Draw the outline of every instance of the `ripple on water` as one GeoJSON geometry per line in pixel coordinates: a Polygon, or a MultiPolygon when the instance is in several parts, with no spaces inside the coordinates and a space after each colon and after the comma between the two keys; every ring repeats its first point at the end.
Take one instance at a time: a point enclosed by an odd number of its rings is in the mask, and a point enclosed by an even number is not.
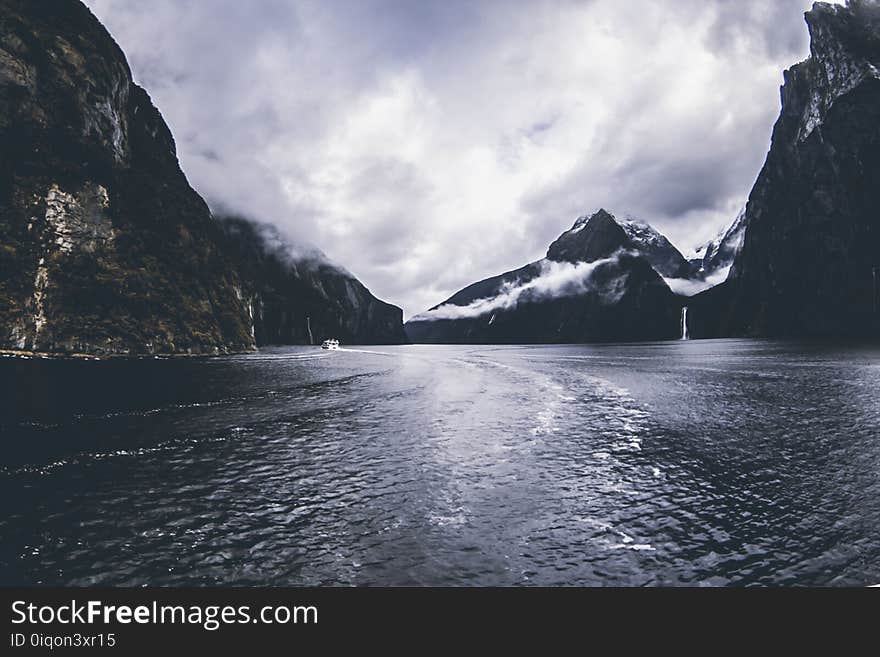
{"type": "Polygon", "coordinates": [[[5,408],[0,423],[11,452],[0,472],[0,579],[3,583],[92,584],[627,584],[863,584],[880,580],[880,359],[874,351],[819,353],[793,345],[736,341],[597,347],[396,347],[325,354],[306,348],[276,349],[255,355],[206,360],[75,363],[3,360],[0,382],[26,402],[5,408]]]}

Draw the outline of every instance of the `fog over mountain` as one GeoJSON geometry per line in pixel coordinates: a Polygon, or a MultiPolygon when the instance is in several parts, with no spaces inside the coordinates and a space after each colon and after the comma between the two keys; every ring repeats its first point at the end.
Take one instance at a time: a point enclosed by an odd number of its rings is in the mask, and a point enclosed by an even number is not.
{"type": "Polygon", "coordinates": [[[611,302],[615,302],[622,292],[622,285],[610,285],[605,289],[594,287],[591,275],[596,269],[609,264],[618,264],[620,254],[616,254],[611,257],[593,262],[583,262],[573,263],[542,260],[535,264],[537,276],[528,280],[505,281],[496,296],[477,299],[464,306],[447,303],[412,318],[411,322],[481,317],[499,310],[509,310],[516,307],[521,300],[533,302],[570,296],[574,297],[596,290],[611,302]]]}
{"type": "Polygon", "coordinates": [[[86,0],[129,57],[135,80],[145,87],[162,111],[176,138],[182,169],[213,208],[275,224],[286,238],[311,243],[352,272],[379,297],[404,307],[407,317],[429,307],[467,283],[539,258],[548,243],[588,210],[605,205],[648,221],[686,253],[713,237],[737,215],[765,158],[785,67],[809,54],[803,15],[810,0],[734,0],[451,2],[354,1],[290,2],[86,0]]]}

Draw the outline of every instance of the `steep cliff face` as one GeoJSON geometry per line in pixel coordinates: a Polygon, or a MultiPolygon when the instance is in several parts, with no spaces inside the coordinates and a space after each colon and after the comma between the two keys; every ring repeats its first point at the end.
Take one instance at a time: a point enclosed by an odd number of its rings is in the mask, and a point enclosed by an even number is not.
{"type": "Polygon", "coordinates": [[[240,280],[220,246],[222,236],[204,201],[190,187],[178,164],[172,135],[144,90],[134,84],[124,56],[98,20],[76,0],[0,0],[0,273],[0,348],[67,353],[218,353],[253,349],[254,343],[240,280]]]}
{"type": "Polygon", "coordinates": [[[227,217],[220,220],[225,236],[226,245],[244,282],[244,294],[254,326],[254,335],[258,346],[270,344],[318,344],[325,339],[336,338],[348,344],[397,344],[407,342],[403,328],[402,309],[375,298],[364,285],[350,274],[329,262],[323,254],[317,251],[294,253],[294,247],[286,242],[273,226],[256,224],[239,218],[227,217]]]}
{"type": "Polygon", "coordinates": [[[819,337],[880,335],[880,119],[880,6],[875,0],[851,0],[846,7],[818,3],[805,15],[811,36],[811,57],[785,72],[781,114],[774,128],[770,152],[750,196],[746,209],[744,242],[727,285],[689,301],[695,337],[733,335],[819,337]]]}
{"type": "MultiPolygon", "coordinates": [[[[412,319],[404,326],[412,342],[467,343],[555,343],[652,340],[680,337],[680,301],[651,264],[660,255],[656,249],[641,251],[644,245],[633,237],[608,211],[600,210],[591,216],[578,219],[572,227],[551,244],[546,258],[521,268],[468,286],[443,303],[412,319]]],[[[667,254],[657,261],[667,264],[671,257],[667,254]]],[[[685,268],[688,263],[678,254],[685,268]]]]}

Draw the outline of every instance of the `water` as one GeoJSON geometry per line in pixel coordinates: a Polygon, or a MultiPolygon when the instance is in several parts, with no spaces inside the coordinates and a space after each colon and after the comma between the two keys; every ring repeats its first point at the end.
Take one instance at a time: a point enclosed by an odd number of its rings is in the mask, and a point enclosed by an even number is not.
{"type": "Polygon", "coordinates": [[[682,308],[681,315],[681,332],[682,330],[681,339],[684,340],[689,340],[689,332],[687,320],[688,308],[686,306],[682,308]]]}
{"type": "Polygon", "coordinates": [[[4,455],[0,479],[0,584],[139,585],[227,584],[626,585],[861,585],[880,582],[880,350],[746,341],[676,341],[628,346],[453,347],[419,346],[326,351],[311,347],[266,350],[258,355],[215,359],[78,362],[0,359],[0,417],[4,455]]]}

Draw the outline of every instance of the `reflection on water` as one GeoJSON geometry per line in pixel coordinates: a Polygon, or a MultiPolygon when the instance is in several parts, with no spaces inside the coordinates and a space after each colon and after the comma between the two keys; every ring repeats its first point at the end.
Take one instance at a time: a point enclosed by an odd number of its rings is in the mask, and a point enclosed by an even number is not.
{"type": "Polygon", "coordinates": [[[880,350],[730,340],[676,342],[623,346],[457,347],[435,346],[385,347],[328,351],[305,347],[267,350],[257,355],[217,359],[66,362],[0,359],[0,426],[4,455],[0,469],[0,584],[435,584],[503,585],[860,584],[880,582],[880,350]]]}

